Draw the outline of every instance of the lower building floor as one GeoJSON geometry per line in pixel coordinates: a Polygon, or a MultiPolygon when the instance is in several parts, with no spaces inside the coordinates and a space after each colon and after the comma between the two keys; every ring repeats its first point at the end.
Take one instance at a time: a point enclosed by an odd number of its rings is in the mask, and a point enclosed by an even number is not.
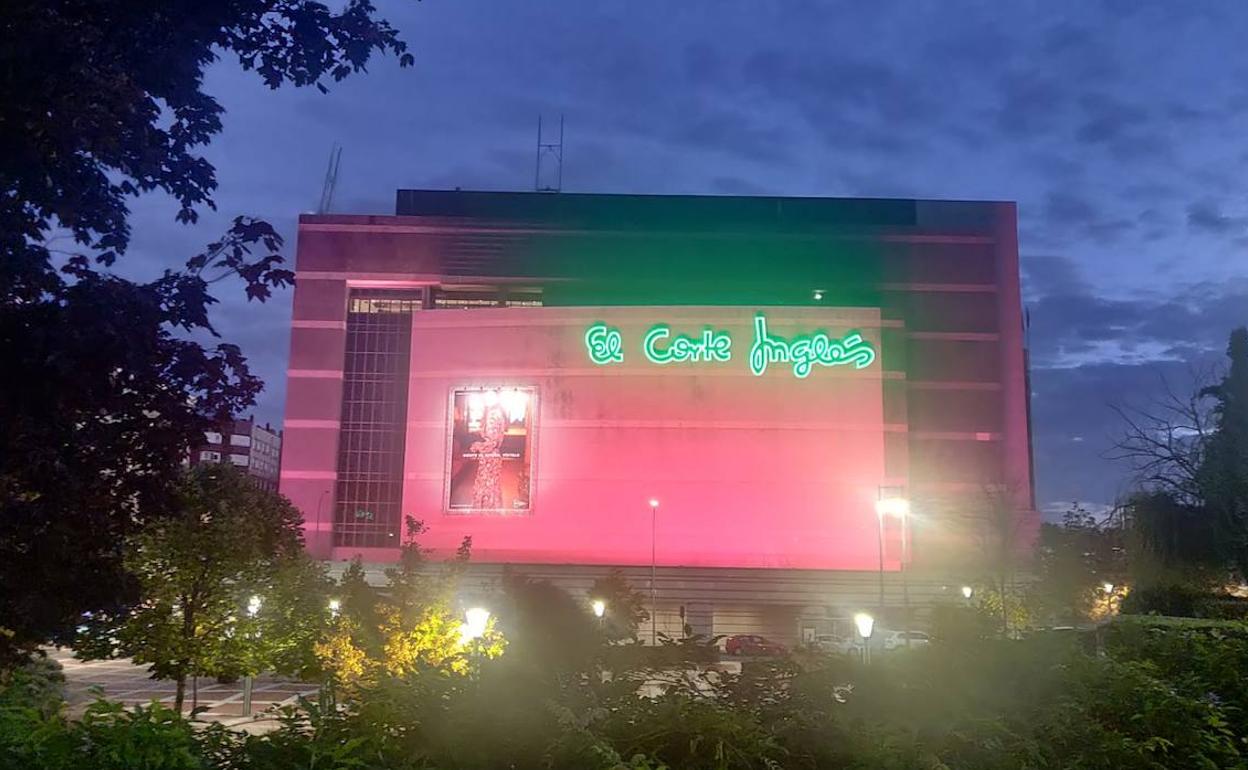
{"type": "MultiPolygon", "coordinates": [[[[618,569],[653,616],[637,633],[643,643],[666,636],[674,639],[692,635],[719,636],[758,634],[788,647],[811,642],[820,635],[852,636],[854,614],[869,611],[876,619],[877,628],[894,630],[925,629],[936,606],[966,603],[962,588],[975,582],[972,575],[888,572],[690,568],[658,567],[651,574],[651,567],[611,567],[579,565],[512,565],[471,563],[460,583],[460,601],[466,606],[486,603],[499,588],[505,571],[553,583],[590,607],[593,582],[618,569]]],[[[366,563],[368,582],[384,585],[386,564],[366,563]]],[[[335,562],[335,571],[340,571],[346,562],[335,562]]]]}

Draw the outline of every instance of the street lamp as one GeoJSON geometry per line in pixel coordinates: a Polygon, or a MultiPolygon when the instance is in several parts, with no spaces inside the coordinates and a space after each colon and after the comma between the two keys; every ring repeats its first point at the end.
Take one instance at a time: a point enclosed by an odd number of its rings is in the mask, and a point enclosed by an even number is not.
{"type": "Polygon", "coordinates": [[[874,620],[873,616],[865,612],[860,612],[855,614],[853,620],[857,631],[859,635],[863,640],[863,660],[864,664],[869,664],[870,660],[869,644],[874,628],[874,620]]]}
{"type": "Polygon", "coordinates": [[[972,586],[968,585],[963,585],[961,588],[961,593],[964,598],[969,606],[973,594],[973,590],[972,586]]]}
{"type": "MultiPolygon", "coordinates": [[[[908,522],[910,511],[910,502],[902,493],[904,489],[880,486],[878,490],[877,500],[875,505],[877,516],[877,536],[879,560],[879,603],[881,613],[884,607],[884,520],[888,515],[897,518],[901,523],[902,552],[899,560],[903,591],[905,631],[909,631],[909,609],[908,586],[905,573],[905,563],[908,558],[908,522]]],[[[909,646],[909,633],[906,637],[909,646]]]]}
{"type": "Polygon", "coordinates": [[[1105,582],[1102,587],[1106,594],[1112,594],[1114,590],[1114,584],[1110,582],[1105,582]]]}
{"type": "Polygon", "coordinates": [[[591,604],[592,611],[595,617],[597,618],[600,630],[603,628],[606,605],[605,601],[601,599],[594,599],[591,604]]]}
{"type": "MultiPolygon", "coordinates": [[[[248,674],[244,676],[243,685],[243,709],[246,716],[250,719],[252,708],[253,674],[248,674]]],[[[256,595],[252,595],[248,600],[246,611],[249,617],[254,618],[258,613],[262,604],[262,600],[260,596],[256,595]]]]}
{"type": "Polygon", "coordinates": [[[652,638],[651,645],[655,646],[657,642],[657,610],[656,587],[656,531],[657,511],[660,501],[656,498],[650,498],[648,502],[652,519],[652,557],[650,581],[652,638]]]}
{"type": "Polygon", "coordinates": [[[328,609],[331,617],[336,618],[339,614],[341,607],[341,603],[339,599],[331,598],[328,603],[328,609]]]}
{"type": "Polygon", "coordinates": [[[472,607],[465,612],[466,622],[460,626],[461,643],[480,638],[485,632],[488,621],[490,617],[490,613],[487,609],[479,607],[472,607]]]}

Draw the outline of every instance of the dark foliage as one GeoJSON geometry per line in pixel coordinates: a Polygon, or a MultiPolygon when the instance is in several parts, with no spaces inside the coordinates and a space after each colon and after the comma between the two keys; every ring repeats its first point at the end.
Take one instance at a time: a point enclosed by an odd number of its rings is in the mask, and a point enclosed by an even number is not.
{"type": "MultiPolygon", "coordinates": [[[[404,45],[368,2],[353,0],[335,8],[306,0],[246,0],[111,3],[17,0],[0,4],[0,242],[0,424],[0,663],[48,639],[63,639],[85,610],[114,609],[133,600],[133,587],[122,568],[120,543],[146,519],[163,515],[186,448],[214,419],[246,410],[261,387],[235,345],[204,346],[188,338],[193,331],[210,333],[211,284],[225,277],[241,279],[248,297],[261,301],[293,279],[281,266],[281,239],[269,224],[240,216],[221,240],[150,283],[128,282],[108,272],[129,243],[128,200],[142,192],[161,191],[179,202],[179,221],[194,222],[201,207],[213,207],[214,168],[197,152],[221,130],[221,106],[202,89],[204,68],[226,52],[270,84],[318,85],[363,70],[373,53],[396,53],[402,66],[412,63],[404,45]]],[[[169,255],[175,265],[188,255],[169,255]]]]}

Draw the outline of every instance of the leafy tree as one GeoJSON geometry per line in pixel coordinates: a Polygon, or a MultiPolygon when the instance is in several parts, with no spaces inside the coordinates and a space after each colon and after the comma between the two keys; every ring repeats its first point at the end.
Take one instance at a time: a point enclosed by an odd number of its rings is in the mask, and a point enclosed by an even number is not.
{"type": "Polygon", "coordinates": [[[473,657],[486,660],[502,654],[506,644],[492,617],[479,637],[473,639],[464,634],[464,615],[456,606],[460,577],[470,554],[471,538],[465,538],[455,559],[436,567],[428,563],[417,537],[425,530],[421,522],[409,517],[398,564],[386,570],[387,584],[381,591],[367,583],[361,562],[355,559],[344,573],[338,589],[340,613],[315,647],[315,654],[335,683],[351,691],[376,685],[386,678],[408,679],[430,670],[465,675],[472,670],[473,657]]]}
{"type": "Polygon", "coordinates": [[[1117,586],[1122,584],[1125,567],[1121,528],[1107,524],[1103,526],[1086,510],[1076,506],[1064,514],[1061,525],[1046,523],[1041,526],[1038,553],[1038,570],[1035,588],[1040,610],[1056,621],[1065,624],[1088,619],[1098,606],[1099,597],[1104,594],[1103,585],[1107,582],[1117,586]]]}
{"type": "Polygon", "coordinates": [[[184,451],[217,419],[246,410],[261,387],[235,345],[201,346],[186,332],[212,333],[210,284],[231,275],[243,281],[248,298],[262,300],[293,277],[279,266],[281,239],[267,223],[239,216],[220,241],[147,284],[124,280],[110,271],[129,244],[128,202],[141,193],[160,191],[177,200],[179,222],[195,222],[203,207],[214,207],[215,169],[199,152],[222,128],[220,104],[203,90],[203,70],[222,55],[231,55],[271,85],[318,86],[363,70],[373,53],[394,53],[403,67],[413,62],[403,43],[367,0],[328,5],[310,0],[224,0],[220,2],[104,3],[12,1],[0,5],[0,105],[0,357],[11,376],[0,378],[0,658],[9,658],[48,639],[66,640],[85,611],[115,611],[134,597],[136,586],[123,569],[120,546],[147,518],[170,508],[184,451]]]}
{"type": "Polygon", "coordinates": [[[1217,522],[1208,515],[1206,507],[1199,504],[1185,503],[1168,491],[1142,491],[1131,496],[1123,507],[1123,515],[1126,522],[1131,576],[1137,586],[1157,586],[1187,584],[1209,587],[1224,575],[1218,542],[1220,535],[1217,522]]]}
{"type": "Polygon", "coordinates": [[[645,605],[645,598],[635,590],[621,571],[613,569],[608,575],[598,578],[593,582],[588,595],[591,600],[602,600],[605,605],[603,627],[608,639],[619,640],[636,638],[638,630],[650,617],[645,605]]]}
{"type": "Polygon", "coordinates": [[[186,473],[178,495],[178,509],[147,525],[127,548],[126,565],[138,581],[140,601],[133,610],[117,616],[97,615],[87,626],[86,638],[78,651],[84,658],[111,655],[131,656],[138,664],[150,664],[154,677],[176,680],[175,710],[181,711],[187,676],[254,674],[280,660],[297,670],[305,655],[290,650],[321,630],[328,614],[315,590],[321,581],[318,567],[302,561],[301,515],[285,498],[256,486],[244,473],[229,465],[197,465],[186,473]],[[306,615],[298,615],[301,603],[287,604],[295,594],[318,596],[306,615]]]}
{"type": "Polygon", "coordinates": [[[1209,513],[1216,523],[1220,550],[1228,564],[1236,569],[1241,576],[1248,576],[1248,328],[1240,327],[1230,334],[1227,352],[1230,362],[1228,371],[1218,384],[1203,389],[1200,395],[1214,399],[1215,430],[1209,441],[1197,476],[1209,513]]]}

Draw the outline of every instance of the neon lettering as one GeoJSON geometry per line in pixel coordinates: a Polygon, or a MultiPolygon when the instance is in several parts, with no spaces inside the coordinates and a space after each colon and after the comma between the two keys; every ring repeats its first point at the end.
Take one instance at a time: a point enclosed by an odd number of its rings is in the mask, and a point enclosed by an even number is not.
{"type": "Polygon", "coordinates": [[[765,315],[758,313],[754,320],[755,339],[750,354],[750,369],[755,376],[762,376],[770,363],[791,363],[795,377],[806,378],[811,372],[814,364],[826,366],[852,365],[856,369],[865,368],[875,361],[876,353],[870,343],[864,340],[859,332],[853,330],[840,339],[832,338],[823,330],[807,335],[800,335],[788,340],[768,332],[765,315]]]}
{"type": "Polygon", "coordinates": [[[619,330],[602,323],[595,323],[588,328],[585,335],[585,343],[590,360],[595,364],[606,365],[623,361],[622,344],[622,338],[619,330]]]}
{"type": "MultiPolygon", "coordinates": [[[[815,366],[851,366],[856,369],[863,369],[875,362],[877,354],[873,345],[856,330],[849,331],[841,338],[830,336],[824,329],[786,339],[769,331],[765,314],[760,312],[754,316],[754,341],[749,353],[749,365],[752,375],[763,376],[771,364],[782,363],[790,364],[795,377],[802,379],[809,377],[815,366]]],[[[660,365],[675,363],[726,363],[732,360],[732,341],[730,332],[705,326],[699,336],[673,335],[670,325],[661,323],[649,328],[642,341],[642,353],[649,362],[660,365]]],[[[586,329],[585,344],[590,360],[600,366],[624,361],[622,335],[618,329],[599,322],[586,329]]]]}
{"type": "Polygon", "coordinates": [[[666,348],[661,350],[657,346],[671,335],[670,327],[665,324],[658,324],[650,329],[644,337],[642,347],[644,355],[650,362],[662,365],[670,363],[689,362],[727,362],[731,360],[731,337],[727,331],[715,331],[709,326],[704,328],[700,339],[682,335],[675,336],[666,348]]]}

